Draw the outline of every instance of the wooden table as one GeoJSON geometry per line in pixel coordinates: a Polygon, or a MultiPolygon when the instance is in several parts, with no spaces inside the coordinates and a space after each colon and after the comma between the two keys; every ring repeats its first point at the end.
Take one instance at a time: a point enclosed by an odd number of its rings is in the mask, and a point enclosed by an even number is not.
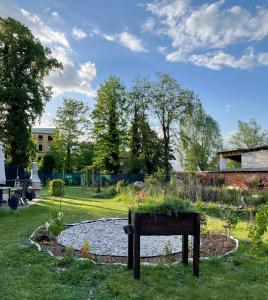
{"type": "Polygon", "coordinates": [[[4,186],[0,186],[0,207],[2,203],[6,203],[3,201],[3,192],[4,190],[8,190],[9,194],[9,197],[10,199],[10,195],[11,187],[4,186]]]}

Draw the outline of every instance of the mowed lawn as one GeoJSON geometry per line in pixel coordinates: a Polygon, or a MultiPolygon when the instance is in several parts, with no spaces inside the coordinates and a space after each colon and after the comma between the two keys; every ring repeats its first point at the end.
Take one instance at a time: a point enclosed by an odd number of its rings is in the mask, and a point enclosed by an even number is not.
{"type": "MultiPolygon", "coordinates": [[[[268,235],[265,236],[265,246],[266,254],[261,257],[256,257],[249,253],[249,243],[247,239],[247,227],[245,223],[239,223],[232,235],[241,239],[238,251],[226,258],[214,259],[201,262],[200,267],[201,271],[200,278],[193,277],[191,265],[184,267],[180,264],[173,265],[171,264],[155,266],[141,266],[141,280],[135,282],[131,272],[123,266],[107,265],[103,266],[95,265],[86,261],[79,261],[68,258],[61,262],[45,253],[38,252],[34,246],[30,245],[28,238],[35,228],[49,220],[52,209],[58,209],[60,204],[60,198],[48,198],[45,191],[42,200],[28,208],[16,212],[0,210],[0,299],[139,299],[260,299],[268,299],[268,235]],[[65,270],[61,272],[57,271],[60,265],[64,266],[65,270]]],[[[127,203],[117,198],[107,198],[105,192],[99,195],[91,191],[85,192],[79,187],[67,187],[65,195],[61,201],[62,210],[65,216],[65,223],[76,222],[104,217],[126,217],[128,208],[127,203]]],[[[222,231],[222,220],[210,217],[208,227],[215,230],[222,231]]]]}

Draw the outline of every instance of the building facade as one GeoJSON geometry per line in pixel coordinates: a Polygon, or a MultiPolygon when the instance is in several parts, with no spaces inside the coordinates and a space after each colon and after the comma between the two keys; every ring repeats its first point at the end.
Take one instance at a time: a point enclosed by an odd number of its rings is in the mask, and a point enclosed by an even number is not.
{"type": "Polygon", "coordinates": [[[42,158],[49,150],[53,142],[53,140],[54,128],[32,128],[32,133],[35,139],[36,139],[37,145],[38,157],[38,161],[42,160],[42,158]]]}
{"type": "Polygon", "coordinates": [[[218,153],[220,157],[220,171],[216,172],[202,172],[201,175],[205,180],[209,180],[220,177],[224,179],[225,185],[230,186],[234,186],[242,188],[247,188],[251,180],[255,178],[262,184],[264,185],[264,188],[268,188],[268,145],[263,146],[245,149],[240,149],[224,151],[218,153]],[[228,168],[228,160],[236,162],[236,168],[228,168]]]}

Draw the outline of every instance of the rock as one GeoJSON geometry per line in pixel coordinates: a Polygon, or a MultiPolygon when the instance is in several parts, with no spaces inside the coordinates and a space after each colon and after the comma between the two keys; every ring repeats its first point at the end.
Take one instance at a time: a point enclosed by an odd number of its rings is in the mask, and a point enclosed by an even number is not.
{"type": "Polygon", "coordinates": [[[39,227],[36,231],[33,236],[33,239],[38,242],[43,241],[49,241],[51,239],[49,231],[46,225],[43,225],[39,227]]]}

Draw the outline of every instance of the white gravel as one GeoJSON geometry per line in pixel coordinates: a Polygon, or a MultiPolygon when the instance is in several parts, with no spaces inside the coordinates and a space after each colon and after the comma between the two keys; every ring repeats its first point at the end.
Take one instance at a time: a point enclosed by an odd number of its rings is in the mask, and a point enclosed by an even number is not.
{"type": "MultiPolygon", "coordinates": [[[[124,233],[123,226],[127,225],[127,220],[123,219],[101,219],[96,221],[80,223],[62,231],[58,238],[58,243],[63,245],[72,247],[77,250],[81,249],[84,240],[90,241],[91,253],[99,255],[124,256],[127,256],[128,243],[126,234],[124,233]]],[[[173,253],[181,252],[181,236],[141,236],[141,257],[146,257],[164,255],[166,252],[166,247],[173,253]]]]}

